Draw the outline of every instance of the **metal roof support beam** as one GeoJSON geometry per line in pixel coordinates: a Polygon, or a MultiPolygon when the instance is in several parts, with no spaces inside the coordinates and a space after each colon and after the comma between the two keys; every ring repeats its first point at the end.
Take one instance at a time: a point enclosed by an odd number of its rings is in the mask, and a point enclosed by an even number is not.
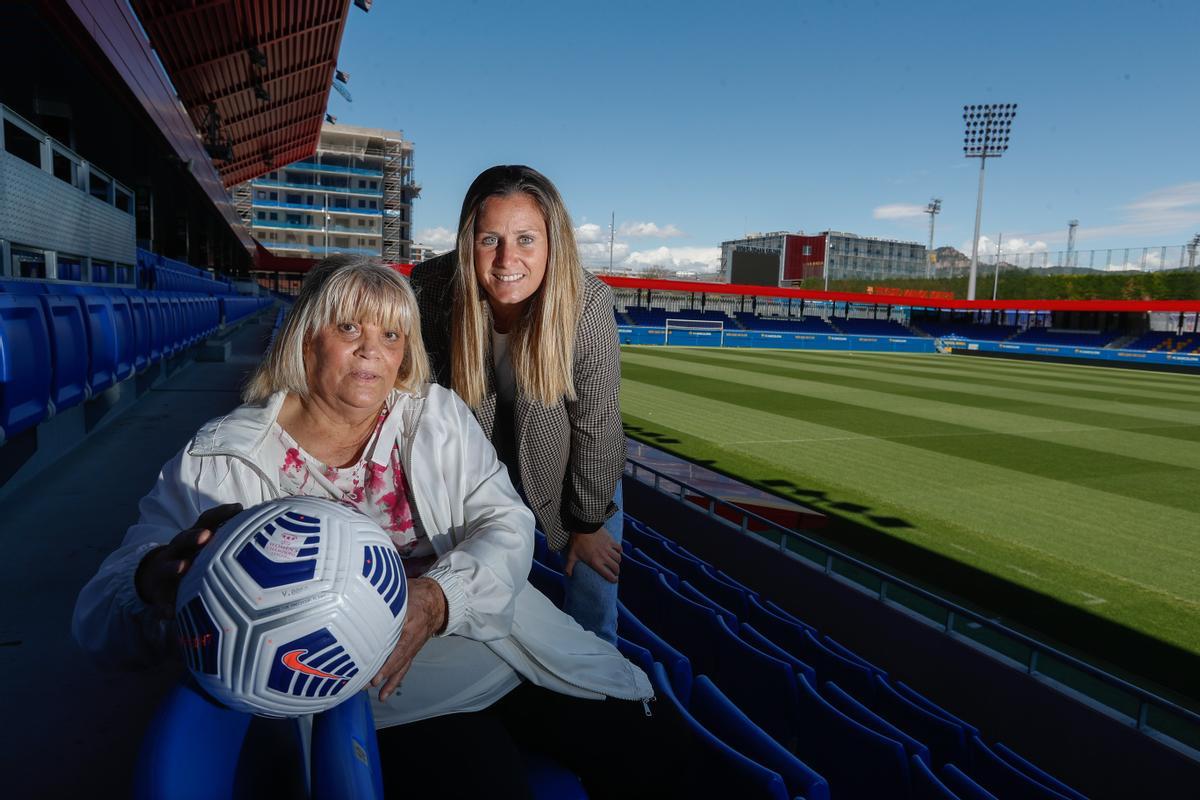
{"type": "MultiPolygon", "coordinates": [[[[271,83],[287,78],[294,78],[316,69],[333,69],[335,61],[327,59],[320,59],[298,67],[289,69],[282,69],[269,75],[261,77],[261,83],[264,87],[271,83]]],[[[240,83],[231,85],[221,91],[211,93],[202,97],[198,104],[204,105],[216,102],[244,91],[251,91],[255,85],[254,81],[247,80],[240,83]]]]}
{"type": "MultiPolygon", "coordinates": [[[[311,138],[311,134],[293,136],[280,141],[266,141],[264,149],[244,155],[222,165],[220,169],[222,176],[243,166],[264,160],[264,150],[270,151],[272,156],[281,151],[302,143],[311,138]]],[[[282,134],[303,124],[312,124],[314,120],[304,120],[306,121],[291,124],[273,131],[272,134],[282,134]]],[[[284,166],[284,164],[277,164],[277,166],[284,166]]]]}
{"type": "MultiPolygon", "coordinates": [[[[161,13],[151,18],[147,16],[146,27],[156,27],[164,23],[184,20],[197,14],[207,12],[220,7],[229,5],[234,0],[209,0],[209,2],[201,2],[196,5],[174,11],[161,13]]],[[[143,2],[136,5],[143,6],[143,2]]]]}
{"type": "MultiPolygon", "coordinates": [[[[222,127],[227,131],[236,126],[282,109],[289,106],[327,95],[328,89],[322,89],[303,95],[288,97],[279,100],[262,109],[222,120],[222,127]]],[[[285,127],[301,119],[301,118],[286,121],[285,127]]],[[[311,119],[312,114],[305,114],[302,119],[311,119]]]]}
{"type": "Polygon", "coordinates": [[[186,79],[189,74],[197,70],[214,65],[235,57],[246,54],[246,46],[252,44],[259,48],[287,41],[299,37],[317,33],[327,28],[341,25],[343,21],[340,16],[338,18],[274,38],[263,40],[249,40],[239,45],[234,49],[229,49],[222,53],[211,56],[199,61],[177,67],[172,73],[173,79],[177,82],[186,79]]]}

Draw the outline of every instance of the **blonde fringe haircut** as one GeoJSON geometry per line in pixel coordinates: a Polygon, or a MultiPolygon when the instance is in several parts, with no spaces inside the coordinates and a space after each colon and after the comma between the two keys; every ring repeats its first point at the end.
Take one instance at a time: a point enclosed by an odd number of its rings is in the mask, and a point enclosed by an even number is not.
{"type": "Polygon", "coordinates": [[[480,174],[468,189],[461,212],[457,240],[458,262],[452,328],[451,380],[453,388],[471,408],[478,409],[487,393],[487,356],[489,352],[492,317],[486,294],[480,289],[475,273],[474,248],[476,220],[487,199],[525,193],[538,204],[546,224],[548,235],[548,262],[542,283],[510,332],[510,357],[520,393],[547,407],[563,399],[574,401],[573,362],[574,340],[580,313],[583,273],[570,217],[555,186],[544,175],[527,166],[507,165],[492,167],[480,174]]]}
{"type": "Polygon", "coordinates": [[[305,399],[309,393],[304,353],[309,340],[326,325],[347,322],[366,322],[402,332],[406,338],[406,354],[397,375],[396,389],[420,395],[431,374],[421,333],[418,306],[408,280],[396,270],[372,258],[340,255],[323,259],[305,276],[298,296],[274,341],[243,391],[243,402],[260,404],[277,391],[293,392],[305,399]]]}

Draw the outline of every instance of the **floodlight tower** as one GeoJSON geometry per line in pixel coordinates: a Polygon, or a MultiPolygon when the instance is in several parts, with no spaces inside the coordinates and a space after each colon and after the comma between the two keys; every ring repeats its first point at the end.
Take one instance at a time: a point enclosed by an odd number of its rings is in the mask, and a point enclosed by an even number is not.
{"type": "Polygon", "coordinates": [[[1200,233],[1197,233],[1189,242],[1187,246],[1189,257],[1189,269],[1194,269],[1196,265],[1196,257],[1198,249],[1200,249],[1200,233]]]}
{"type": "Polygon", "coordinates": [[[929,244],[927,252],[927,278],[932,277],[934,258],[934,236],[935,218],[941,209],[941,198],[933,198],[926,208],[925,213],[929,214],[930,218],[929,244]]]}
{"type": "Polygon", "coordinates": [[[1079,220],[1075,219],[1068,221],[1068,234],[1066,258],[1064,266],[1069,267],[1073,266],[1073,256],[1076,238],[1076,231],[1079,224],[1079,220]]]}
{"type": "Polygon", "coordinates": [[[963,119],[965,124],[964,145],[964,157],[980,159],[980,174],[968,291],[968,300],[975,300],[978,259],[978,251],[986,158],[998,158],[1007,150],[1013,118],[1016,114],[1017,104],[978,104],[963,106],[963,119]]]}

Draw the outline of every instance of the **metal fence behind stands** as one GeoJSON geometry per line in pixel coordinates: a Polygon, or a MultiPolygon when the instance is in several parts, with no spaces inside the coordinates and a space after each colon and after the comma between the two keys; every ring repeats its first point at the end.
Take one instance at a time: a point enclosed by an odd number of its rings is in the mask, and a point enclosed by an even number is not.
{"type": "MultiPolygon", "coordinates": [[[[980,263],[994,266],[998,260],[1003,267],[1026,269],[1041,269],[1151,272],[1178,269],[1200,269],[1200,248],[1189,244],[1083,250],[1038,251],[1018,253],[1001,253],[998,259],[996,252],[987,253],[981,252],[979,256],[980,263]]],[[[938,265],[937,274],[944,275],[951,271],[969,271],[969,263],[961,265],[938,265]]]]}

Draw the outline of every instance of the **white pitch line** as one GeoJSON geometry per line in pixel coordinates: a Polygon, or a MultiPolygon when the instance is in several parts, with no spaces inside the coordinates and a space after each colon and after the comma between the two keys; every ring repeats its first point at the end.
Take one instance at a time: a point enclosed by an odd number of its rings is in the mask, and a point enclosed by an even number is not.
{"type": "Polygon", "coordinates": [[[949,546],[965,552],[974,554],[976,552],[968,548],[960,545],[953,542],[948,542],[949,546]]]}
{"type": "Polygon", "coordinates": [[[1106,603],[1106,599],[1097,596],[1078,589],[1076,591],[1088,599],[1084,601],[1086,605],[1098,605],[1106,603]]]}
{"type": "Polygon", "coordinates": [[[988,436],[1027,436],[1047,434],[1087,433],[1114,430],[1105,428],[1091,427],[1076,427],[1068,429],[1050,429],[1009,432],[1001,431],[981,431],[950,433],[907,434],[891,436],[856,435],[848,436],[758,440],[736,440],[719,443],[723,445],[744,445],[767,444],[802,443],[861,440],[881,440],[888,441],[924,438],[942,438],[988,436]]]}
{"type": "Polygon", "coordinates": [[[1032,571],[1025,569],[1014,564],[1008,564],[1007,566],[1014,570],[1018,572],[1032,577],[1040,580],[1042,576],[1032,571]]]}

